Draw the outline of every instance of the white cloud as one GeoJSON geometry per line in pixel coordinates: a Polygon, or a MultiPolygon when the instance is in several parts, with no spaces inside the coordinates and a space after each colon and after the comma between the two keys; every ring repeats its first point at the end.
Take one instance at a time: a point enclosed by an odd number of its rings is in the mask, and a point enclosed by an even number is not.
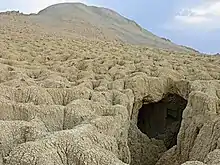
{"type": "Polygon", "coordinates": [[[220,16],[220,1],[212,1],[210,2],[206,2],[203,4],[199,6],[192,9],[190,10],[194,13],[198,15],[205,16],[220,16]]]}
{"type": "Polygon", "coordinates": [[[189,28],[211,30],[220,29],[220,0],[212,0],[206,1],[205,0],[198,4],[198,5],[191,8],[185,8],[183,9],[175,16],[173,22],[172,20],[172,25],[177,28],[189,28]]]}
{"type": "Polygon", "coordinates": [[[207,18],[202,16],[181,16],[177,15],[179,16],[175,16],[175,20],[178,21],[183,22],[189,24],[197,24],[206,23],[210,21],[211,20],[207,18]]]}
{"type": "Polygon", "coordinates": [[[6,6],[2,9],[1,7],[1,10],[19,10],[20,12],[27,13],[36,13],[45,8],[51,5],[59,3],[70,2],[79,2],[87,4],[87,0],[3,0],[3,2],[1,2],[1,6],[6,6]]]}

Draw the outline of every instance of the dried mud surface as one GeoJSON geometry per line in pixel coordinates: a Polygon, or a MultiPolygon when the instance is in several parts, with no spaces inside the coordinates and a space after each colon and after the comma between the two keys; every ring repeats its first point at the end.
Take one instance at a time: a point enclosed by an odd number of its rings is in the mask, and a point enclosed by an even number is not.
{"type": "Polygon", "coordinates": [[[205,164],[214,165],[220,162],[220,140],[220,120],[219,116],[220,110],[220,57],[214,57],[159,49],[133,45],[112,41],[85,39],[76,33],[76,37],[66,35],[58,31],[54,31],[48,27],[31,22],[26,16],[3,15],[0,18],[0,146],[0,165],[118,165],[134,164],[145,165],[178,165],[183,163],[195,165],[205,164]],[[177,145],[167,151],[161,140],[150,139],[137,128],[137,119],[138,111],[143,103],[157,102],[163,98],[166,93],[174,93],[189,101],[183,113],[183,118],[177,140],[177,145]]]}

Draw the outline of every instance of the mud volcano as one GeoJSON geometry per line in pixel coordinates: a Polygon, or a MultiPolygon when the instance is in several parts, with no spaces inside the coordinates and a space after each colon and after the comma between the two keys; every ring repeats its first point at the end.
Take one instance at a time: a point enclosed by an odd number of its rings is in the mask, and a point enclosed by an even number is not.
{"type": "Polygon", "coordinates": [[[156,103],[144,104],[143,105],[139,111],[138,118],[138,122],[137,124],[142,133],[144,133],[150,138],[154,138],[159,140],[163,140],[167,148],[168,149],[169,149],[177,143],[177,135],[179,131],[180,126],[182,117],[182,113],[185,108],[187,104],[187,101],[183,98],[178,95],[174,94],[167,94],[163,99],[156,103]]]}
{"type": "Polygon", "coordinates": [[[16,12],[0,13],[0,136],[0,165],[155,165],[216,165],[220,163],[220,56],[212,56],[196,52],[162,39],[144,30],[134,22],[123,17],[113,11],[103,8],[91,7],[78,3],[74,4],[64,3],[47,8],[38,14],[24,15],[16,12]]]}

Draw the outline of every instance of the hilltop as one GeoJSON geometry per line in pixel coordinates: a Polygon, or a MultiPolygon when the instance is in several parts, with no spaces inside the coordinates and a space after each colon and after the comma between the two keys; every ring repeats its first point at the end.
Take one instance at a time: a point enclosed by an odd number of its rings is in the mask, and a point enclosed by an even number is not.
{"type": "MultiPolygon", "coordinates": [[[[160,37],[157,36],[143,28],[134,21],[129,19],[110,9],[104,8],[102,7],[90,6],[80,3],[60,3],[48,7],[42,10],[36,14],[30,14],[28,19],[35,23],[45,26],[50,29],[53,28],[53,31],[59,31],[59,32],[69,36],[82,36],[88,38],[98,39],[103,40],[115,40],[120,41],[124,43],[149,46],[159,48],[163,48],[171,50],[178,51],[199,52],[194,49],[174,44],[171,40],[160,37]]],[[[18,12],[13,12],[11,13],[18,14],[18,12]]]]}

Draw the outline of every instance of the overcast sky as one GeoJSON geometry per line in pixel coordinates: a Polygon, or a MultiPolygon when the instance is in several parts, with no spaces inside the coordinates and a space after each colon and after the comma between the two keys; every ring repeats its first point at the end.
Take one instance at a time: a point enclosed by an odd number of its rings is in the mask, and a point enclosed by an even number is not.
{"type": "Polygon", "coordinates": [[[13,10],[18,10],[25,13],[35,13],[44,8],[50,5],[58,3],[67,2],[82,2],[89,5],[95,5],[102,6],[113,9],[123,15],[129,18],[134,20],[143,27],[157,35],[171,39],[175,43],[192,47],[202,52],[211,53],[215,53],[220,52],[220,0],[171,0],[167,1],[163,0],[128,0],[124,1],[114,0],[109,1],[105,0],[83,0],[79,1],[69,0],[0,0],[0,11],[13,10]]]}

